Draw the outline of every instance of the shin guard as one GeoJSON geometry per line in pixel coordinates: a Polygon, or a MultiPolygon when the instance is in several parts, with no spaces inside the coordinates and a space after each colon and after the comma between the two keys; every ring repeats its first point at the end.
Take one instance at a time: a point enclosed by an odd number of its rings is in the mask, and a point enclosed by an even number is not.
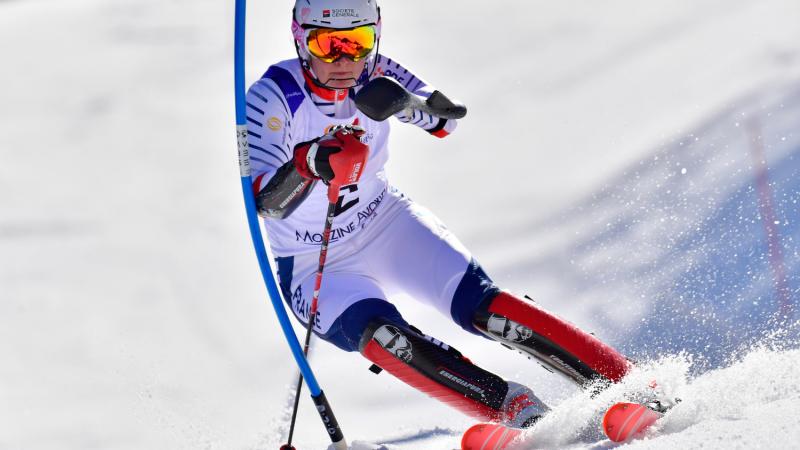
{"type": "Polygon", "coordinates": [[[489,337],[535,358],[545,366],[565,375],[581,385],[596,380],[616,382],[622,379],[629,369],[629,363],[624,356],[592,335],[548,312],[528,301],[522,300],[506,292],[501,292],[480,308],[476,313],[473,323],[477,329],[489,337]]]}
{"type": "Polygon", "coordinates": [[[456,350],[406,326],[380,319],[372,322],[364,333],[360,343],[360,352],[373,363],[409,385],[481,421],[492,421],[523,426],[531,423],[547,411],[547,407],[527,389],[514,383],[510,384],[501,378],[473,364],[456,350]]]}

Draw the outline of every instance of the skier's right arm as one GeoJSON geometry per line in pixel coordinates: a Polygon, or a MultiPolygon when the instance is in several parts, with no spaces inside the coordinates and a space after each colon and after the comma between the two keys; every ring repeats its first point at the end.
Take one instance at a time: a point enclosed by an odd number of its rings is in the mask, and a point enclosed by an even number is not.
{"type": "Polygon", "coordinates": [[[291,120],[285,101],[263,79],[252,86],[247,96],[248,143],[250,148],[251,171],[255,175],[253,186],[257,209],[260,216],[280,219],[288,217],[307,197],[317,180],[322,180],[326,183],[340,186],[352,184],[364,168],[369,150],[368,146],[359,141],[365,130],[357,126],[337,126],[325,135],[297,144],[291,149],[291,130],[287,128],[291,120]]]}
{"type": "Polygon", "coordinates": [[[298,171],[294,161],[294,155],[290,128],[292,118],[284,98],[278,94],[279,90],[270,80],[261,79],[251,87],[247,94],[247,116],[249,153],[254,192],[258,214],[264,217],[279,219],[286,218],[299,206],[312,190],[315,180],[304,176],[298,171]]]}
{"type": "Polygon", "coordinates": [[[365,166],[369,151],[369,146],[359,141],[365,130],[358,126],[347,125],[334,127],[329,133],[309,141],[300,143],[295,146],[292,159],[279,168],[263,188],[256,195],[257,210],[265,217],[278,218],[288,217],[291,213],[307,196],[316,180],[321,180],[330,185],[343,186],[356,183],[365,166]]]}

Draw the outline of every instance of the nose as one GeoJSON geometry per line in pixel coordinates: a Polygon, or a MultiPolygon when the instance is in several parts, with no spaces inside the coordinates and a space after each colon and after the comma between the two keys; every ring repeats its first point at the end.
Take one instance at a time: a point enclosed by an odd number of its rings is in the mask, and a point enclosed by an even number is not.
{"type": "Polygon", "coordinates": [[[355,63],[350,57],[346,55],[342,55],[332,63],[338,67],[344,67],[348,68],[354,65],[355,63]]]}

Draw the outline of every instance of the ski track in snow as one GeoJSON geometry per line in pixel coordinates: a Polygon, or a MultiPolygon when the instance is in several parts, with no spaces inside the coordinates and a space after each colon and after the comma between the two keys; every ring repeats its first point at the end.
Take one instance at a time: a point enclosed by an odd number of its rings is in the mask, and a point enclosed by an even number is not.
{"type": "MultiPolygon", "coordinates": [[[[800,442],[797,327],[776,334],[775,323],[796,321],[800,279],[800,3],[793,0],[745,0],[558,2],[508,1],[500,8],[468,3],[383,0],[383,51],[408,65],[433,84],[467,103],[471,111],[454,135],[441,142],[418,130],[393,124],[392,159],[388,167],[393,182],[444,220],[504,288],[530,293],[539,303],[613,343],[642,364],[629,380],[592,399],[518,355],[471,336],[403,297],[396,304],[411,322],[494,372],[531,386],[554,411],[527,436],[522,448],[786,448],[800,442]],[[653,379],[683,401],[643,439],[619,446],[602,439],[597,424],[603,408],[653,379]],[[506,42],[480,38],[462,46],[470,31],[502,23],[506,42]],[[783,300],[774,280],[783,267],[783,300]],[[774,320],[783,302],[788,318],[774,320]]],[[[264,292],[244,223],[234,141],[231,80],[233,2],[134,0],[21,0],[0,2],[0,210],[0,449],[275,449],[285,440],[296,374],[264,292]]],[[[353,449],[436,450],[456,448],[470,420],[385,375],[373,376],[363,358],[321,344],[312,353],[312,362],[353,449]]],[[[248,3],[248,81],[258,78],[269,63],[294,55],[288,23],[291,1],[248,3]]],[[[324,449],[328,441],[306,396],[302,397],[295,444],[301,450],[324,449]]]]}

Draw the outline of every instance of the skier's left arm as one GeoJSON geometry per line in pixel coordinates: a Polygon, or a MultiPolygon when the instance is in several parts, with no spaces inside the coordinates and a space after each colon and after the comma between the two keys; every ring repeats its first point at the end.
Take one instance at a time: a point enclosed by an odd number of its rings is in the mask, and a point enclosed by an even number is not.
{"type": "MultiPolygon", "coordinates": [[[[372,78],[384,76],[393,78],[404,86],[409,92],[422,98],[427,99],[436,89],[409,71],[399,63],[383,55],[379,55],[372,78]]],[[[443,138],[455,130],[458,122],[454,119],[445,119],[414,109],[408,109],[395,114],[396,118],[402,122],[416,125],[436,137],[443,138]]]]}

